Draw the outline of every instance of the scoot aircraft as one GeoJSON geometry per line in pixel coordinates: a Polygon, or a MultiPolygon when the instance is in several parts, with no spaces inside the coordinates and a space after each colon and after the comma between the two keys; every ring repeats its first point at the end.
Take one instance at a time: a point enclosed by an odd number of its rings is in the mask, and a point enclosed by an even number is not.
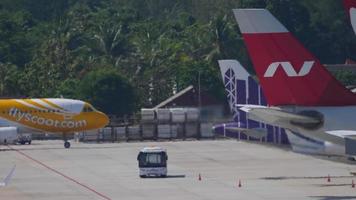
{"type": "Polygon", "coordinates": [[[215,132],[222,135],[236,137],[242,133],[255,138],[264,138],[268,141],[283,140],[284,137],[287,137],[293,151],[298,153],[334,156],[342,156],[353,159],[353,157],[345,154],[345,146],[343,146],[319,139],[315,139],[311,138],[306,135],[281,128],[273,126],[270,124],[264,124],[258,121],[247,119],[244,112],[237,109],[236,104],[245,104],[250,103],[256,105],[261,105],[266,106],[265,98],[260,86],[237,60],[219,60],[219,65],[228,99],[231,111],[234,115],[234,122],[227,123],[214,126],[213,128],[215,132]],[[274,138],[279,134],[280,139],[274,138]]]}
{"type": "Polygon", "coordinates": [[[246,45],[254,67],[267,101],[268,106],[250,105],[241,105],[240,109],[247,113],[249,118],[261,121],[281,127],[294,132],[301,133],[315,139],[317,138],[340,145],[345,146],[345,153],[349,155],[356,155],[356,95],[346,88],[331,75],[315,56],[314,56],[299,43],[292,35],[270,12],[264,9],[234,9],[233,11],[246,45]]]}
{"type": "Polygon", "coordinates": [[[33,132],[48,132],[63,135],[64,143],[64,148],[69,148],[70,144],[67,140],[67,135],[76,132],[78,132],[99,129],[107,125],[109,121],[108,117],[103,113],[95,109],[93,106],[86,102],[78,100],[66,99],[46,98],[48,99],[18,99],[0,100],[0,134],[7,134],[10,132],[24,133],[33,132]]]}

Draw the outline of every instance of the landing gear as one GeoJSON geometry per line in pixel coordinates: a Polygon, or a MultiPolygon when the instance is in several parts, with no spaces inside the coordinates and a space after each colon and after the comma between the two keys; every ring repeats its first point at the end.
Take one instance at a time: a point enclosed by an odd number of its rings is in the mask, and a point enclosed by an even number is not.
{"type": "Polygon", "coordinates": [[[66,141],[64,143],[64,147],[66,148],[70,148],[70,144],[71,146],[70,142],[66,141]]]}
{"type": "Polygon", "coordinates": [[[66,149],[70,148],[71,145],[70,142],[67,141],[67,138],[65,133],[63,133],[64,146],[66,149]]]}

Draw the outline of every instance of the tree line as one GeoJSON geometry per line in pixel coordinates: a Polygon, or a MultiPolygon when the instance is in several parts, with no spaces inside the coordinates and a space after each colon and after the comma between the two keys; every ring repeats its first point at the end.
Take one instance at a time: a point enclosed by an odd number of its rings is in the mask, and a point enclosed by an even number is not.
{"type": "MultiPolygon", "coordinates": [[[[201,88],[223,101],[225,97],[217,63],[217,59],[237,59],[253,74],[253,70],[240,33],[233,17],[231,9],[248,7],[267,8],[309,49],[325,64],[343,63],[346,58],[356,59],[356,38],[348,22],[341,1],[329,0],[224,0],[218,1],[206,0],[36,0],[1,0],[0,5],[0,97],[54,97],[77,98],[88,101],[107,113],[122,116],[131,114],[141,107],[152,107],[173,94],[189,85],[198,85],[198,75],[201,79],[201,88]]],[[[339,77],[346,80],[348,84],[356,84],[356,78],[344,71],[339,77]]]]}

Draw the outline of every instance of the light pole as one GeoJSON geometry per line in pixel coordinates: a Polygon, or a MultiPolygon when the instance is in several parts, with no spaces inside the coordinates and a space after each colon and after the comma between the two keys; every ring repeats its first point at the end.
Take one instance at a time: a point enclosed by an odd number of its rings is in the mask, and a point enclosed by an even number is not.
{"type": "Polygon", "coordinates": [[[200,71],[198,71],[198,107],[200,112],[201,106],[201,89],[200,78],[201,74],[200,76],[200,71]]]}

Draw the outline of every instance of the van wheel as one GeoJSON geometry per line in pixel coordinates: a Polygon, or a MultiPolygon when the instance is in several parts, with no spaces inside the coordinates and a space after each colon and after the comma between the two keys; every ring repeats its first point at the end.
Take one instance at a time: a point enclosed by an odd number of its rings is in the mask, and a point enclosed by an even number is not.
{"type": "Polygon", "coordinates": [[[69,147],[70,149],[70,142],[66,141],[65,140],[64,147],[68,149],[69,147]]]}
{"type": "Polygon", "coordinates": [[[140,178],[146,178],[146,176],[144,175],[140,175],[140,178]]]}
{"type": "Polygon", "coordinates": [[[20,144],[23,145],[25,144],[25,141],[21,141],[20,144]]]}
{"type": "Polygon", "coordinates": [[[31,141],[29,141],[28,143],[30,146],[31,142],[31,141]]]}

